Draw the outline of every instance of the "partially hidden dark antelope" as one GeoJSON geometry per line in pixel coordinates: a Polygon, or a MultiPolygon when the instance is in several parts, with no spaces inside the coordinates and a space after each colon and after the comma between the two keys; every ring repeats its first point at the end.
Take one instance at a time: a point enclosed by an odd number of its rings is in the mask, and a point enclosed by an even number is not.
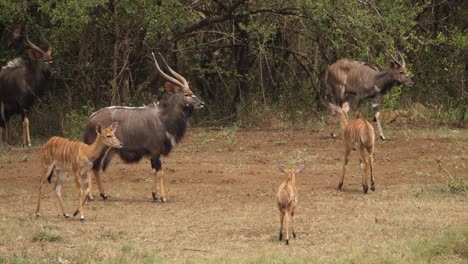
{"type": "MultiPolygon", "coordinates": [[[[354,94],[357,105],[357,111],[360,112],[362,103],[365,99],[370,98],[372,102],[372,106],[374,114],[374,121],[376,121],[381,140],[385,140],[379,117],[380,117],[379,105],[382,97],[396,85],[401,84],[408,86],[413,85],[413,81],[408,75],[405,61],[402,55],[398,52],[400,59],[392,58],[388,63],[389,67],[381,71],[375,67],[366,63],[345,59],[340,59],[329,67],[326,73],[326,81],[332,101],[335,105],[342,106],[344,102],[348,100],[348,94],[354,94]]],[[[330,130],[332,137],[336,137],[335,131],[338,120],[334,114],[332,114],[330,130]]]]}
{"type": "Polygon", "coordinates": [[[291,221],[293,239],[296,239],[294,220],[295,209],[298,201],[298,194],[296,184],[296,174],[303,172],[305,168],[305,164],[300,164],[297,168],[293,169],[287,169],[284,164],[279,164],[278,169],[287,175],[287,179],[281,183],[278,189],[277,194],[277,203],[280,214],[280,222],[279,241],[283,240],[283,230],[286,230],[285,240],[285,244],[289,245],[289,224],[291,221]]]}
{"type": "Polygon", "coordinates": [[[341,178],[337,189],[342,189],[344,179],[348,162],[348,158],[352,150],[358,150],[360,157],[360,166],[363,174],[362,177],[362,185],[364,194],[368,192],[368,176],[370,171],[371,190],[375,192],[375,181],[373,173],[374,146],[375,140],[374,128],[370,122],[360,117],[360,112],[358,112],[355,120],[348,122],[349,103],[345,102],[341,108],[333,104],[329,104],[332,110],[340,119],[340,124],[343,131],[344,157],[341,178]]]}
{"type": "Polygon", "coordinates": [[[89,191],[90,173],[93,163],[99,156],[105,147],[118,148],[122,148],[123,145],[115,135],[115,131],[119,123],[114,123],[108,127],[103,129],[101,124],[97,124],[95,128],[97,136],[92,144],[88,145],[81,142],[71,140],[55,136],[48,140],[42,149],[42,154],[41,158],[44,169],[40,179],[40,184],[38,192],[38,200],[35,214],[39,217],[40,206],[42,194],[42,190],[46,180],[51,184],[51,178],[55,172],[57,176],[57,180],[54,188],[64,217],[69,219],[69,215],[66,213],[61,195],[62,186],[67,176],[67,172],[71,172],[74,176],[75,184],[79,194],[79,206],[77,211],[75,211],[74,216],[80,213],[80,220],[84,221],[84,217],[83,206],[86,201],[87,195],[89,191]]]}
{"type": "MultiPolygon", "coordinates": [[[[141,107],[134,107],[114,106],[101,109],[91,115],[86,124],[84,138],[84,142],[92,142],[96,136],[94,128],[97,123],[107,124],[111,122],[119,122],[120,129],[116,132],[117,137],[125,143],[125,147],[118,149],[108,149],[102,152],[98,159],[94,162],[93,171],[102,198],[107,199],[100,177],[105,173],[112,158],[118,154],[124,162],[129,163],[139,162],[143,157],[150,157],[153,174],[152,199],[156,201],[167,202],[164,186],[164,177],[160,156],[167,156],[176,145],[183,137],[186,131],[189,118],[195,110],[203,107],[204,103],[192,92],[186,79],[169,67],[160,53],[165,66],[174,77],[168,75],[161,70],[156,59],[152,53],[157,72],[166,80],[165,87],[165,93],[157,103],[141,107]],[[160,198],[157,193],[157,182],[159,178],[160,198]]],[[[91,192],[89,198],[93,200],[91,192]]]]}
{"type": "Polygon", "coordinates": [[[7,65],[2,67],[0,71],[0,143],[2,142],[3,134],[5,134],[5,141],[8,141],[8,122],[11,116],[18,114],[22,114],[23,126],[23,145],[31,146],[28,114],[33,104],[37,98],[43,95],[51,78],[51,74],[56,71],[52,61],[52,48],[47,40],[48,49],[45,51],[31,42],[26,33],[26,40],[31,49],[28,50],[29,60],[26,61],[20,58],[17,58],[7,63],[7,65]]]}

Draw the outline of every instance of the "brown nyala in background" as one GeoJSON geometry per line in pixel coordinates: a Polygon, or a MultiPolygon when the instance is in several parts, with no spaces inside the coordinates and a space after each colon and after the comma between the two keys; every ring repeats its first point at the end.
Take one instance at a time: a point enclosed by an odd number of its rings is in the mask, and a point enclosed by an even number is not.
{"type": "Polygon", "coordinates": [[[289,223],[291,220],[293,238],[296,239],[296,235],[294,227],[294,220],[295,208],[298,201],[298,196],[296,184],[296,174],[303,172],[305,168],[305,164],[301,164],[295,169],[287,169],[284,164],[280,163],[278,167],[280,171],[288,175],[287,179],[281,183],[278,189],[277,194],[277,203],[280,214],[280,223],[279,240],[281,241],[283,238],[283,228],[285,223],[286,234],[285,241],[285,245],[289,245],[289,223]]]}
{"type": "Polygon", "coordinates": [[[357,112],[356,119],[348,123],[349,103],[345,102],[341,108],[333,104],[329,104],[331,108],[340,118],[340,123],[341,127],[344,132],[343,136],[344,150],[344,159],[341,178],[337,189],[342,189],[348,158],[352,150],[358,150],[360,155],[360,166],[363,174],[362,183],[364,193],[368,192],[368,186],[367,180],[370,169],[371,183],[371,190],[375,192],[375,182],[373,172],[374,145],[375,139],[374,129],[371,123],[360,117],[360,112],[357,112]]]}
{"type": "Polygon", "coordinates": [[[87,195],[89,191],[90,172],[94,161],[98,158],[104,148],[110,147],[115,148],[122,148],[123,145],[114,133],[119,123],[114,123],[108,127],[103,129],[101,124],[96,124],[96,130],[97,136],[92,144],[90,145],[60,137],[53,137],[43,146],[41,159],[44,167],[44,170],[41,176],[38,194],[38,199],[36,211],[36,216],[39,216],[40,205],[43,186],[46,180],[50,183],[54,171],[57,175],[57,180],[54,188],[63,214],[66,219],[70,216],[66,213],[61,195],[62,186],[67,174],[69,171],[74,175],[75,183],[79,193],[79,208],[74,214],[75,217],[80,212],[80,220],[84,222],[83,206],[86,200],[87,195]]]}
{"type": "MultiPolygon", "coordinates": [[[[349,94],[354,94],[357,106],[356,111],[360,112],[361,105],[364,100],[368,98],[372,99],[372,106],[374,114],[374,120],[377,124],[381,139],[386,140],[379,119],[380,114],[379,105],[382,98],[386,93],[390,91],[393,86],[403,84],[410,87],[414,82],[408,75],[405,61],[402,55],[398,52],[400,59],[398,60],[394,57],[388,63],[389,67],[384,70],[379,70],[375,67],[367,63],[344,59],[339,60],[335,63],[330,65],[326,73],[326,82],[331,101],[336,105],[341,106],[346,101],[349,94]]],[[[332,137],[336,137],[335,130],[338,121],[333,112],[330,127],[332,137]]]]}

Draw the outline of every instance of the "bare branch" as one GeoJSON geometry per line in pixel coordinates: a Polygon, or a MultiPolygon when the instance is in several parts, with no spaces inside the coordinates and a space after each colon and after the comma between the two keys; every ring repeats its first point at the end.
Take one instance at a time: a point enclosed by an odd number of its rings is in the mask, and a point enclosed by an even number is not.
{"type": "Polygon", "coordinates": [[[226,7],[227,6],[223,4],[222,1],[218,0],[213,0],[213,2],[214,2],[220,6],[224,11],[228,12],[230,10],[226,7]]]}
{"type": "MultiPolygon", "coordinates": [[[[184,35],[205,27],[214,24],[220,23],[236,18],[243,17],[255,14],[264,13],[273,13],[283,15],[290,15],[299,16],[296,9],[291,7],[287,8],[280,9],[266,8],[261,8],[253,10],[246,11],[234,12],[239,6],[248,1],[249,0],[239,0],[230,7],[222,7],[226,12],[225,14],[221,15],[212,16],[198,21],[193,23],[185,28],[175,39],[180,39],[184,35]]],[[[213,0],[218,3],[219,1],[213,0]]]]}

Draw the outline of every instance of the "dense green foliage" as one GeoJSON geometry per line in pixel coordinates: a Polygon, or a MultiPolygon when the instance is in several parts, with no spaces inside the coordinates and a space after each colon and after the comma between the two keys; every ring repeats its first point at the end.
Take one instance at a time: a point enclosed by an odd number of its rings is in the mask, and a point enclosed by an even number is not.
{"type": "Polygon", "coordinates": [[[138,105],[154,100],[161,94],[161,78],[155,74],[149,51],[160,51],[175,68],[189,80],[194,91],[205,100],[208,106],[201,120],[211,125],[241,121],[243,125],[263,124],[273,118],[306,121],[319,116],[324,110],[325,95],[324,74],[327,66],[342,57],[365,61],[384,69],[387,60],[399,50],[404,54],[410,74],[415,82],[413,88],[399,87],[388,95],[385,108],[406,107],[413,102],[421,102],[427,106],[453,112],[453,121],[465,123],[468,109],[468,97],[465,90],[468,58],[467,2],[463,0],[420,0],[404,1],[290,0],[286,1],[208,0],[154,0],[66,0],[0,0],[0,26],[2,41],[0,59],[2,64],[16,56],[25,54],[24,37],[13,38],[15,29],[27,29],[37,42],[42,34],[52,42],[54,59],[61,71],[50,90],[53,112],[64,112],[73,115],[88,114],[89,110],[113,104],[138,105]]]}

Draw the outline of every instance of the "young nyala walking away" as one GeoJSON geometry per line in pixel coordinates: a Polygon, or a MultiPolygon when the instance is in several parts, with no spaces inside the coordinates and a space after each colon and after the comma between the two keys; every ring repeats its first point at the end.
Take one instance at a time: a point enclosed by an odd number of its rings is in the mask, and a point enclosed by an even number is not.
{"type": "Polygon", "coordinates": [[[294,240],[296,237],[294,226],[294,217],[295,209],[298,199],[298,195],[296,185],[296,174],[303,172],[305,168],[305,164],[299,165],[297,169],[287,169],[284,164],[279,164],[279,170],[284,173],[288,175],[287,179],[281,183],[278,189],[277,194],[277,203],[280,214],[280,225],[279,240],[281,241],[283,238],[283,227],[285,222],[286,234],[285,241],[286,245],[289,245],[289,223],[291,220],[292,228],[292,233],[294,240]]]}
{"type": "Polygon", "coordinates": [[[50,183],[54,171],[57,175],[57,180],[54,188],[64,217],[69,219],[69,215],[65,213],[64,205],[61,195],[62,184],[66,178],[67,171],[69,171],[74,175],[75,183],[79,193],[79,208],[74,214],[75,217],[80,212],[80,220],[84,222],[83,206],[86,200],[87,195],[89,191],[89,184],[90,176],[88,174],[92,168],[94,160],[98,158],[104,148],[109,147],[118,148],[122,148],[123,145],[114,133],[118,125],[117,121],[103,130],[101,123],[96,125],[97,137],[91,145],[84,144],[84,143],[59,137],[53,137],[42,147],[42,161],[44,170],[41,176],[38,194],[38,199],[36,211],[36,216],[39,216],[42,189],[46,180],[50,183]]]}
{"type": "Polygon", "coordinates": [[[344,148],[344,161],[342,171],[341,179],[338,186],[338,190],[342,188],[349,155],[352,150],[358,150],[360,155],[360,165],[363,175],[362,180],[363,192],[367,194],[368,188],[367,178],[370,170],[371,182],[371,190],[375,192],[375,182],[373,172],[374,145],[375,139],[374,128],[368,121],[360,117],[360,112],[357,112],[356,119],[348,123],[349,102],[345,102],[341,108],[333,104],[329,104],[331,108],[340,118],[340,123],[341,127],[344,132],[343,136],[344,148]]]}

